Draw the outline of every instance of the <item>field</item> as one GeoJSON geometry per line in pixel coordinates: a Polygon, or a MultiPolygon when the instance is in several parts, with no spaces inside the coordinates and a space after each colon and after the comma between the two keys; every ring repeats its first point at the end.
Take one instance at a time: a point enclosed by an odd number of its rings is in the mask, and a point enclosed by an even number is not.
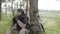
{"type": "Polygon", "coordinates": [[[44,25],[45,31],[46,34],[60,34],[60,16],[59,15],[51,14],[45,14],[41,15],[41,16],[40,20],[43,25],[44,25]]]}
{"type": "MultiPolygon", "coordinates": [[[[41,17],[40,16],[40,21],[43,25],[45,29],[45,34],[60,34],[60,15],[50,14],[44,14],[40,15],[41,17]]],[[[7,18],[3,16],[2,19],[2,21],[0,21],[0,34],[5,34],[6,31],[10,23],[11,19],[9,18],[10,19],[5,19],[3,18],[7,18]]]]}

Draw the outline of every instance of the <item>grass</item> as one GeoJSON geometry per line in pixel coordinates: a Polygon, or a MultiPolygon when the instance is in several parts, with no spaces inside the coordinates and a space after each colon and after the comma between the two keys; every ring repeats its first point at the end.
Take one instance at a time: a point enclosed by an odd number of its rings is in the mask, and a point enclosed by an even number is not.
{"type": "Polygon", "coordinates": [[[8,22],[6,21],[1,21],[0,24],[0,34],[5,34],[6,31],[8,27],[8,22]]]}
{"type": "MultiPolygon", "coordinates": [[[[11,20],[11,18],[6,17],[6,14],[4,13],[2,13],[2,20],[0,22],[0,34],[5,34],[6,30],[7,31],[9,24],[11,20]]],[[[10,15],[10,17],[11,17],[11,16],[10,15]]]]}
{"type": "MultiPolygon", "coordinates": [[[[51,14],[41,14],[43,15],[39,15],[41,16],[40,21],[43,25],[45,29],[45,34],[60,34],[60,16],[59,15],[51,14]]],[[[10,18],[8,19],[7,20],[5,16],[3,16],[2,19],[2,21],[0,21],[0,34],[5,34],[6,31],[9,25],[11,19],[10,18]],[[10,19],[10,20],[9,21],[9,19],[10,19]]]]}
{"type": "Polygon", "coordinates": [[[47,34],[60,34],[60,16],[59,15],[51,14],[44,14],[43,16],[42,14],[40,20],[41,22],[44,26],[46,33],[47,34]]]}

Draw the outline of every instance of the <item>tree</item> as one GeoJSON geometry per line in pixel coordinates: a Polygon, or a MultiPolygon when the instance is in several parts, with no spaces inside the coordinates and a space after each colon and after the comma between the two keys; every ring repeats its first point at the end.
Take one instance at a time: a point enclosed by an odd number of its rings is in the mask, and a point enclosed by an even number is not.
{"type": "Polygon", "coordinates": [[[14,16],[13,4],[13,1],[15,0],[12,0],[11,3],[11,7],[13,15],[14,16]]]}
{"type": "Polygon", "coordinates": [[[43,26],[40,22],[39,24],[39,20],[38,9],[38,0],[29,0],[30,6],[30,23],[34,25],[35,26],[31,27],[32,30],[30,31],[35,32],[32,34],[37,34],[35,33],[39,32],[39,34],[43,34],[43,30],[44,30],[43,26]]]}
{"type": "Polygon", "coordinates": [[[15,0],[8,0],[11,4],[11,8],[13,16],[16,15],[14,13],[13,4],[15,0]]]}
{"type": "Polygon", "coordinates": [[[6,14],[6,18],[7,16],[7,0],[5,3],[6,10],[5,8],[6,14]]]}
{"type": "Polygon", "coordinates": [[[25,12],[26,10],[26,14],[27,16],[28,6],[28,1],[30,0],[26,0],[26,8],[25,12]]]}
{"type": "Polygon", "coordinates": [[[36,20],[37,18],[36,19],[36,14],[34,14],[36,10],[37,12],[36,13],[38,14],[38,4],[38,0],[30,0],[30,16],[31,22],[36,20]]]}
{"type": "Polygon", "coordinates": [[[0,21],[1,19],[1,0],[0,1],[0,21]]]}

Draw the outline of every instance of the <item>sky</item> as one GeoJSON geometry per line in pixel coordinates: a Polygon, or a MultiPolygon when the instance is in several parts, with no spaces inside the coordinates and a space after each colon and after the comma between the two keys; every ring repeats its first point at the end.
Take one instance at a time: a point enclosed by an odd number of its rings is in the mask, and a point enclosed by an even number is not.
{"type": "Polygon", "coordinates": [[[38,3],[38,7],[39,9],[50,10],[60,10],[60,0],[39,0],[38,3]]]}
{"type": "MultiPolygon", "coordinates": [[[[60,0],[39,0],[38,3],[38,9],[49,10],[60,10],[60,0]]],[[[3,3],[2,8],[4,4],[5,3],[3,3]]]]}

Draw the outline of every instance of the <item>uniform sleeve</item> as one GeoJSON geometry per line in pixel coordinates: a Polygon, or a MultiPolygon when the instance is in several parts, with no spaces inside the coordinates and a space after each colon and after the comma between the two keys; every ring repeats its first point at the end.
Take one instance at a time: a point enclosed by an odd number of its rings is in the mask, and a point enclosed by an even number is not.
{"type": "Polygon", "coordinates": [[[13,23],[13,24],[17,23],[16,17],[15,17],[12,19],[13,23]]]}

